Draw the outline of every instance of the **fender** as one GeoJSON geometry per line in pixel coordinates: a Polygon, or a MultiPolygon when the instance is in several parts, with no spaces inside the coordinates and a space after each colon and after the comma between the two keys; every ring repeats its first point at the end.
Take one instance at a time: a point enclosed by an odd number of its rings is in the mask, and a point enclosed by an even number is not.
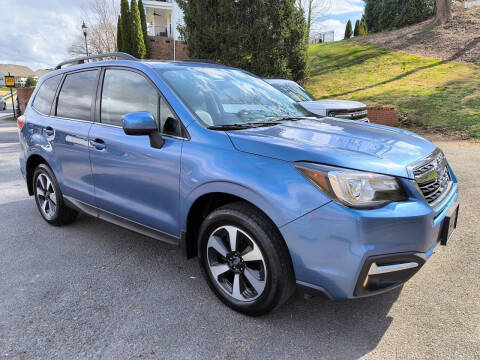
{"type": "Polygon", "coordinates": [[[192,190],[182,201],[180,210],[181,220],[181,229],[186,230],[186,222],[193,203],[202,196],[211,193],[224,193],[236,196],[250,202],[264,212],[275,224],[278,228],[279,227],[292,220],[286,218],[283,214],[274,207],[271,202],[259,193],[243,185],[237,183],[225,181],[212,181],[203,184],[192,190]]]}

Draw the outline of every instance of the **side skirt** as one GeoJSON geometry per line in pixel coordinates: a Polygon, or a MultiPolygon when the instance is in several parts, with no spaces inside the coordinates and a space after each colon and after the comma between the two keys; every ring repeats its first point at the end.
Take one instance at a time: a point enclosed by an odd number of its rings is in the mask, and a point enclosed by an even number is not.
{"type": "Polygon", "coordinates": [[[135,232],[175,246],[180,246],[180,238],[138,223],[133,221],[111,213],[68,196],[64,196],[64,200],[67,205],[90,216],[98,218],[135,232]]]}

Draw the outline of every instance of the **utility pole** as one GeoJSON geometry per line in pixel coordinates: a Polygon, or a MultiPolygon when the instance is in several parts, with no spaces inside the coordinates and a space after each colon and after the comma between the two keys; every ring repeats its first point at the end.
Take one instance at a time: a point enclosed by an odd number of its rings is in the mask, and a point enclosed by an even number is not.
{"type": "Polygon", "coordinates": [[[173,38],[173,61],[176,61],[176,48],[175,31],[175,26],[173,26],[172,36],[173,38]]]}
{"type": "MultiPolygon", "coordinates": [[[[16,114],[14,101],[13,96],[13,91],[11,86],[10,88],[11,95],[12,109],[14,118],[16,121],[16,114]]],[[[9,76],[11,76],[10,71],[8,75],[9,76]]]]}

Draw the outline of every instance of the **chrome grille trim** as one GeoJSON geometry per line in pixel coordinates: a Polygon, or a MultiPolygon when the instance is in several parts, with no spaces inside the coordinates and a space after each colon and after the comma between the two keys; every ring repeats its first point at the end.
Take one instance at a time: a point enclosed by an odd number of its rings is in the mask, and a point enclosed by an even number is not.
{"type": "Polygon", "coordinates": [[[453,185],[452,177],[448,168],[446,159],[442,151],[437,148],[433,153],[418,163],[412,166],[412,171],[416,182],[417,188],[432,208],[439,204],[449,193],[453,185]]]}

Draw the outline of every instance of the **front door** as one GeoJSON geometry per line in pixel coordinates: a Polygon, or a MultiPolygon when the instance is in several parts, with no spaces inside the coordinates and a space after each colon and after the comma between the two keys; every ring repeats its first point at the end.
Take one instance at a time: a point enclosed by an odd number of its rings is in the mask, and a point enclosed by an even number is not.
{"type": "Polygon", "coordinates": [[[179,201],[180,158],[183,141],[180,133],[175,133],[180,126],[172,126],[172,121],[176,121],[180,124],[168,105],[152,82],[139,72],[118,68],[109,68],[104,71],[101,94],[99,115],[100,121],[94,124],[90,132],[91,159],[97,206],[106,217],[113,215],[120,221],[124,219],[176,237],[180,236],[178,219],[179,201]],[[164,137],[165,143],[161,149],[151,148],[149,136],[131,136],[124,133],[121,119],[123,115],[137,111],[149,111],[155,118],[164,137]]]}

